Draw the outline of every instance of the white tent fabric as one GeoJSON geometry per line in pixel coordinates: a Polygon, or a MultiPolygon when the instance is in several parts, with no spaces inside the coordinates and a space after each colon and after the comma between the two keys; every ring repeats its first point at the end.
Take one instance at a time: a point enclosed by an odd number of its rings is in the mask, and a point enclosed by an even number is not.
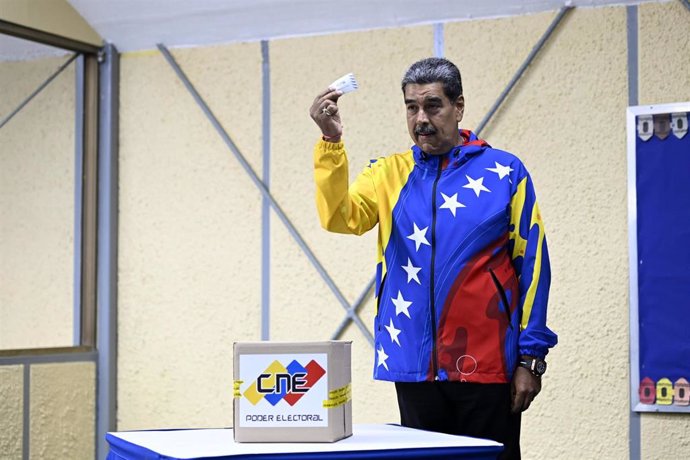
{"type": "MultiPolygon", "coordinates": [[[[157,43],[163,43],[170,47],[186,47],[332,33],[360,30],[419,25],[528,14],[546,11],[555,11],[567,4],[577,7],[599,7],[611,5],[628,5],[672,0],[411,0],[67,0],[105,40],[114,44],[122,52],[155,49],[157,43]]],[[[44,56],[66,54],[62,51],[0,35],[0,61],[30,59],[44,56]]]]}
{"type": "Polygon", "coordinates": [[[638,0],[576,0],[569,2],[561,0],[354,0],[117,0],[67,0],[103,38],[115,44],[120,51],[151,49],[161,42],[171,47],[192,46],[243,41],[251,41],[293,36],[321,34],[355,30],[403,26],[503,16],[519,15],[559,9],[566,3],[584,7],[643,3],[638,0]]]}

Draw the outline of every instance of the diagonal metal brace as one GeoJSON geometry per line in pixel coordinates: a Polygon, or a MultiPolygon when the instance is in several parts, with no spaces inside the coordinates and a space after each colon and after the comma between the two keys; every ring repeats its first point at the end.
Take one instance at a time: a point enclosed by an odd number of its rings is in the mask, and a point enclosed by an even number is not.
{"type": "Polygon", "coordinates": [[[78,57],[78,54],[74,54],[64,63],[50,76],[33,92],[23,101],[21,102],[19,106],[3,119],[0,123],[0,129],[3,127],[18,113],[36,96],[44,89],[59,75],[78,57]]]}
{"type": "Polygon", "coordinates": [[[561,8],[557,15],[519,68],[506,87],[502,92],[476,128],[475,133],[478,137],[482,131],[500,107],[510,92],[520,79],[528,67],[537,55],[567,13],[575,7],[567,5],[561,8]]]}
{"type": "MultiPolygon", "coordinates": [[[[286,227],[290,234],[298,244],[345,310],[350,311],[350,305],[327,272],[279,205],[266,186],[256,173],[205,102],[164,44],[157,44],[158,48],[203,112],[254,183],[263,195],[269,202],[274,211],[286,227]]],[[[355,316],[353,320],[367,340],[373,345],[373,336],[359,318],[355,316]]]]}
{"type": "Polygon", "coordinates": [[[690,1],[688,0],[680,0],[680,1],[686,8],[690,13],[690,1]]]}
{"type": "Polygon", "coordinates": [[[366,286],[352,306],[346,311],[346,316],[332,336],[331,339],[336,340],[340,338],[348,325],[356,317],[360,319],[358,315],[359,311],[375,285],[375,276],[366,286]]]}

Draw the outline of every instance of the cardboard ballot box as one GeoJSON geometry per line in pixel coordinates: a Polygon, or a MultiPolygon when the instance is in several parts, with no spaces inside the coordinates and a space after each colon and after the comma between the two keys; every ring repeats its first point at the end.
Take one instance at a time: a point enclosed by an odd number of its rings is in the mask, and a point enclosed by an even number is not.
{"type": "Polygon", "coordinates": [[[341,341],[322,342],[255,342],[234,344],[234,440],[240,442],[333,442],[352,435],[351,372],[351,342],[341,341]]]}

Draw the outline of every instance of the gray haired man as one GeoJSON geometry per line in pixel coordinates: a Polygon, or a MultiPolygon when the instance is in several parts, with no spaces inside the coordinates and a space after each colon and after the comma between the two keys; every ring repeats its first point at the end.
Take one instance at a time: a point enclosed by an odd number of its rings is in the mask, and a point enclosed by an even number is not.
{"type": "Polygon", "coordinates": [[[329,87],[316,97],[309,113],[323,134],[314,151],[316,202],[322,226],[329,231],[359,235],[378,225],[377,302],[375,322],[375,379],[395,382],[402,425],[434,431],[493,439],[504,444],[503,459],[519,459],[520,413],[528,408],[541,389],[541,375],[546,371],[545,355],[557,342],[557,336],[545,325],[550,281],[550,265],[542,221],[531,179],[523,163],[513,154],[492,147],[468,130],[459,129],[465,106],[459,69],[447,59],[427,58],[413,64],[401,80],[409,134],[415,144],[408,150],[371,161],[350,184],[340,111],[337,103],[341,93],[329,87]]]}

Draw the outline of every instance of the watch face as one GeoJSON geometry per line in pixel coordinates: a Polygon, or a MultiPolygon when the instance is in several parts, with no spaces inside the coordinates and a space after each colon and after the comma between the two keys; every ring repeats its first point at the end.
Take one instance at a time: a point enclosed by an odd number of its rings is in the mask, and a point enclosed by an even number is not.
{"type": "Polygon", "coordinates": [[[535,372],[537,375],[541,375],[545,373],[546,369],[547,366],[545,361],[541,360],[537,360],[535,364],[535,372]]]}

